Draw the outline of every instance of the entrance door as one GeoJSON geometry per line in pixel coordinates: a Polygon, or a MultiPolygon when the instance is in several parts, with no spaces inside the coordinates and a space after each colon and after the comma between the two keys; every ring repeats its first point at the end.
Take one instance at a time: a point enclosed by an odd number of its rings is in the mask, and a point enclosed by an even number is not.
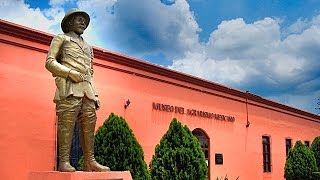
{"type": "Polygon", "coordinates": [[[78,163],[81,158],[83,154],[79,139],[79,133],[80,123],[77,121],[76,121],[74,130],[72,142],[70,156],[70,164],[78,170],[78,163]]]}
{"type": "Polygon", "coordinates": [[[205,132],[201,129],[199,128],[197,128],[193,130],[192,133],[199,141],[202,149],[204,153],[208,169],[208,179],[210,179],[210,148],[209,150],[210,146],[210,143],[209,138],[205,132]]]}

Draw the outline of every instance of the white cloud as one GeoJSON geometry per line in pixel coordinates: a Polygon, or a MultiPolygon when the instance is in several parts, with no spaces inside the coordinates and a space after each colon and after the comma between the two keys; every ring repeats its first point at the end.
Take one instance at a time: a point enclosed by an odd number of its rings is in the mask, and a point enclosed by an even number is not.
{"type": "Polygon", "coordinates": [[[271,53],[266,60],[264,65],[266,66],[269,73],[271,75],[281,83],[281,82],[287,84],[288,82],[297,81],[297,79],[291,79],[294,77],[299,77],[300,74],[303,73],[303,68],[305,64],[305,59],[301,57],[298,57],[294,54],[287,54],[280,51],[282,50],[278,50],[278,52],[271,53]]]}
{"type": "Polygon", "coordinates": [[[266,18],[250,24],[245,23],[241,18],[228,21],[223,21],[216,30],[211,33],[208,43],[202,46],[202,52],[196,51],[187,51],[183,57],[174,59],[172,64],[169,68],[189,73],[216,82],[244,90],[247,90],[300,108],[304,107],[312,112],[311,104],[307,105],[315,95],[315,91],[320,89],[320,84],[318,79],[320,66],[320,18],[316,17],[312,21],[308,21],[309,27],[296,34],[291,34],[281,40],[280,22],[271,18],[266,18]],[[310,95],[305,94],[308,87],[310,95]]]}
{"type": "Polygon", "coordinates": [[[300,18],[295,21],[294,23],[287,27],[286,27],[284,31],[282,32],[284,37],[294,34],[300,34],[310,27],[316,25],[314,26],[319,26],[320,24],[320,15],[317,15],[310,20],[306,18],[304,19],[300,18]]]}
{"type": "Polygon", "coordinates": [[[60,19],[56,19],[61,17],[61,14],[64,14],[63,10],[58,8],[54,8],[43,11],[42,11],[38,8],[32,8],[22,0],[1,0],[0,5],[0,18],[9,21],[22,25],[26,26],[43,31],[48,32],[54,33],[58,33],[58,29],[55,26],[60,23],[60,19]]]}
{"type": "Polygon", "coordinates": [[[168,58],[172,58],[181,57],[185,51],[200,47],[198,33],[201,30],[195,20],[194,15],[190,10],[188,2],[184,0],[180,0],[170,1],[169,5],[164,4],[159,0],[140,0],[139,3],[129,0],[49,0],[50,8],[46,9],[32,8],[23,0],[1,0],[0,9],[0,18],[7,20],[36,29],[56,34],[61,33],[60,22],[64,15],[64,11],[63,6],[70,3],[76,5],[90,14],[91,20],[90,24],[84,35],[84,36],[91,44],[110,49],[138,57],[149,55],[163,54],[168,58]]]}
{"type": "Polygon", "coordinates": [[[211,58],[204,52],[186,52],[184,59],[176,59],[173,63],[169,68],[170,68],[190,74],[194,75],[198,77],[218,82],[222,84],[229,84],[240,86],[242,82],[243,84],[248,72],[257,73],[255,69],[251,69],[251,67],[243,67],[240,61],[235,60],[231,59],[217,60],[211,58]]]}
{"type": "Polygon", "coordinates": [[[147,54],[155,54],[164,52],[168,57],[176,57],[183,54],[184,51],[190,49],[199,47],[199,41],[197,32],[201,30],[196,22],[193,14],[189,9],[189,4],[184,0],[177,0],[173,5],[166,5],[161,3],[160,0],[141,0],[138,2],[130,0],[96,0],[92,1],[84,0],[80,0],[78,4],[80,8],[85,10],[93,16],[91,26],[96,29],[96,35],[91,34],[90,36],[97,36],[92,38],[96,40],[97,45],[111,48],[117,51],[136,56],[139,56],[147,54]]]}
{"type": "Polygon", "coordinates": [[[111,30],[113,26],[112,22],[115,22],[113,14],[112,16],[113,11],[113,7],[117,0],[78,0],[77,3],[78,8],[86,12],[90,15],[90,23],[83,36],[90,44],[108,49],[116,50],[114,46],[110,40],[113,36],[111,30]]]}
{"type": "Polygon", "coordinates": [[[210,36],[209,41],[207,45],[208,52],[210,52],[210,56],[225,58],[227,57],[237,59],[247,58],[252,59],[259,59],[267,56],[274,47],[279,43],[280,37],[280,27],[277,21],[270,18],[266,18],[262,20],[254,22],[253,24],[246,24],[243,19],[239,18],[240,19],[236,19],[228,21],[224,21],[219,25],[217,30],[213,31],[210,36]]]}
{"type": "Polygon", "coordinates": [[[270,18],[266,18],[263,20],[257,21],[251,24],[247,24],[241,19],[237,19],[223,22],[219,25],[217,30],[213,31],[207,44],[203,46],[204,52],[201,57],[197,56],[190,58],[199,52],[188,52],[185,58],[175,59],[169,68],[178,69],[182,71],[194,72],[194,74],[203,77],[208,77],[208,75],[196,73],[202,69],[207,69],[209,63],[211,68],[216,69],[233,69],[233,72],[237,72],[241,76],[232,78],[225,76],[225,79],[218,79],[211,75],[209,76],[211,80],[231,84],[243,81],[249,81],[257,76],[262,76],[269,77],[274,80],[273,82],[283,83],[287,84],[288,82],[293,83],[304,79],[312,70],[316,70],[316,67],[320,67],[319,58],[320,53],[316,50],[320,48],[320,27],[314,25],[307,29],[299,35],[294,34],[289,36],[283,40],[280,39],[280,27],[277,21],[270,18]],[[188,62],[192,61],[207,62],[202,64],[202,67],[188,66],[188,62]],[[225,62],[218,65],[219,60],[225,62]],[[228,67],[233,65],[235,68],[228,67]],[[205,61],[210,61],[210,63],[205,61]]]}
{"type": "Polygon", "coordinates": [[[74,2],[77,0],[50,0],[49,3],[50,6],[61,6],[65,4],[66,3],[74,2]]]}
{"type": "Polygon", "coordinates": [[[287,33],[291,34],[295,34],[300,33],[307,28],[308,28],[309,24],[308,20],[306,19],[302,20],[300,17],[298,20],[287,28],[287,33]]]}
{"type": "Polygon", "coordinates": [[[251,81],[249,79],[258,76],[262,76],[264,73],[265,66],[262,66],[268,58],[269,54],[279,45],[280,38],[280,34],[278,22],[270,18],[265,18],[264,20],[258,21],[252,24],[247,24],[241,19],[237,19],[228,21],[224,21],[219,25],[217,30],[213,31],[210,36],[208,43],[203,46],[204,52],[202,57],[192,58],[192,54],[196,54],[199,52],[189,51],[187,57],[174,60],[170,68],[178,69],[184,72],[186,68],[189,72],[201,77],[233,86],[240,87],[251,81]],[[192,66],[192,65],[185,68],[184,61],[190,62],[191,61],[197,61],[204,62],[201,67],[192,66]],[[196,73],[200,71],[204,73],[196,73]],[[210,72],[210,74],[206,74],[206,72],[210,72]]]}

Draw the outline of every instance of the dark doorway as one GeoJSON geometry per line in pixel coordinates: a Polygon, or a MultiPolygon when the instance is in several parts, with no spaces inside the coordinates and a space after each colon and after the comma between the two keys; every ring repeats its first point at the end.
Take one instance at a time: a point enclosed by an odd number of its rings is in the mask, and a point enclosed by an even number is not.
{"type": "Polygon", "coordinates": [[[70,160],[70,164],[78,170],[79,170],[78,165],[78,163],[81,158],[83,154],[82,149],[80,143],[79,137],[79,133],[80,123],[77,121],[76,120],[74,131],[72,143],[71,147],[70,160]]]}
{"type": "MultiPolygon", "coordinates": [[[[80,144],[79,135],[79,131],[80,125],[78,121],[76,121],[74,130],[72,142],[71,146],[70,159],[70,164],[75,168],[78,170],[80,170],[78,166],[78,163],[81,158],[83,154],[82,149],[80,144]]],[[[59,149],[57,144],[57,165],[56,167],[58,171],[59,163],[59,159],[58,154],[59,156],[59,149]]]]}

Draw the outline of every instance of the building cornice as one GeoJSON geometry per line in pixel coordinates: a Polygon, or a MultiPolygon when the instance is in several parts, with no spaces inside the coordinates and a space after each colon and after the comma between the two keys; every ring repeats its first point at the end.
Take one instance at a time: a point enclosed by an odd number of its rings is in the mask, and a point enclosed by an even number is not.
{"type": "Polygon", "coordinates": [[[0,19],[0,33],[15,37],[27,40],[38,43],[46,45],[50,45],[51,39],[52,41],[53,35],[48,33],[47,33],[33,29],[20,25],[13,23],[0,19]]]}
{"type": "MultiPolygon", "coordinates": [[[[320,116],[298,109],[276,102],[269,100],[253,94],[241,91],[196,77],[183,73],[179,72],[157,65],[128,56],[106,50],[100,48],[94,47],[94,51],[95,57],[100,59],[121,65],[140,70],[151,73],[170,78],[176,80],[196,85],[205,88],[224,93],[241,98],[258,103],[277,108],[308,117],[315,119],[320,123],[320,116]]],[[[16,24],[0,19],[0,33],[34,42],[39,43],[45,45],[49,45],[54,35],[39,31],[16,24]]]]}

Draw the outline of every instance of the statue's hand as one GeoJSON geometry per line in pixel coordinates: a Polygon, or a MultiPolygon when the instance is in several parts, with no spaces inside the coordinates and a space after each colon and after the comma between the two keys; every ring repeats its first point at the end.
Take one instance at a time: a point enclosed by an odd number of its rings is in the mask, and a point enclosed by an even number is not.
{"type": "Polygon", "coordinates": [[[95,107],[97,111],[100,107],[100,102],[98,98],[96,96],[95,103],[95,107]]]}
{"type": "Polygon", "coordinates": [[[70,70],[68,77],[73,81],[77,83],[78,82],[82,82],[84,79],[83,75],[80,73],[74,70],[70,70]]]}

